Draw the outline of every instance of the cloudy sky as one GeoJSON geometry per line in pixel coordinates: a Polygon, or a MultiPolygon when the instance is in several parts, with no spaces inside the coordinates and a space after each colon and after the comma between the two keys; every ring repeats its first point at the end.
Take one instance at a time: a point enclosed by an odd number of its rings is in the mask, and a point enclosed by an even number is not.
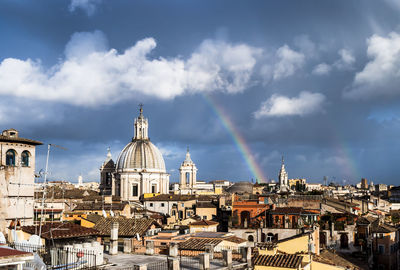
{"type": "MultiPolygon", "coordinates": [[[[133,135],[133,120],[138,114],[138,103],[144,103],[144,114],[149,120],[149,136],[162,152],[173,183],[178,179],[177,171],[188,147],[199,170],[198,177],[203,180],[226,179],[234,181],[249,180],[259,177],[245,160],[253,160],[253,167],[259,167],[266,180],[276,179],[283,154],[290,178],[306,178],[310,182],[322,182],[323,177],[339,183],[357,183],[362,176],[379,183],[397,184],[400,171],[400,6],[397,0],[375,1],[227,1],[131,1],[107,0],[36,1],[4,0],[0,5],[0,129],[17,128],[22,136],[64,146],[69,150],[52,149],[50,164],[51,178],[75,181],[80,173],[86,181],[98,180],[100,167],[110,146],[114,160],[133,135]],[[238,146],[234,136],[241,138],[245,145],[238,146]]],[[[46,146],[39,146],[36,170],[44,167],[46,146]]]]}

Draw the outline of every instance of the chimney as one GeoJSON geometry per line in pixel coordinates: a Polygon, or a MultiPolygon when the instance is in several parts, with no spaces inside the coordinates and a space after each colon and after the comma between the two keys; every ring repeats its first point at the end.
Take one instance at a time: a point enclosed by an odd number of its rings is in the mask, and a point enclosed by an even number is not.
{"type": "Polygon", "coordinates": [[[109,253],[111,254],[109,255],[116,255],[118,252],[118,235],[119,223],[117,222],[113,222],[112,225],[110,239],[111,244],[109,253]]]}

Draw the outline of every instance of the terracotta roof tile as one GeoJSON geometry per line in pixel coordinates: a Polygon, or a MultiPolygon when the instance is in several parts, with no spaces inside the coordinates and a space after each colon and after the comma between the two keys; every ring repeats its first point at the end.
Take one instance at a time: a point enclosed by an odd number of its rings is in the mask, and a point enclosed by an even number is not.
{"type": "MultiPolygon", "coordinates": [[[[42,225],[42,237],[46,239],[59,239],[72,238],[86,236],[93,236],[99,233],[98,231],[92,228],[88,228],[72,223],[62,223],[58,222],[56,223],[46,223],[42,225]]],[[[22,231],[31,234],[36,234],[39,230],[39,225],[32,225],[28,226],[22,226],[21,229],[22,231]]]]}
{"type": "Polygon", "coordinates": [[[205,219],[195,222],[190,223],[189,225],[198,226],[210,226],[219,224],[219,222],[212,221],[208,220],[204,220],[205,219]]]}
{"type": "Polygon", "coordinates": [[[191,238],[179,244],[179,249],[188,250],[197,250],[201,251],[205,250],[205,246],[208,244],[213,244],[214,246],[217,245],[222,242],[223,239],[207,238],[191,238]]]}
{"type": "Polygon", "coordinates": [[[131,218],[129,219],[121,217],[107,218],[101,217],[96,223],[93,228],[99,231],[99,235],[106,236],[110,235],[111,231],[112,224],[115,222],[119,223],[118,235],[122,237],[133,237],[137,234],[143,236],[154,223],[157,227],[161,226],[153,219],[143,218],[137,219],[131,218]]]}
{"type": "Polygon", "coordinates": [[[300,265],[302,261],[302,257],[297,255],[291,254],[278,254],[274,255],[259,255],[254,258],[253,264],[256,266],[268,266],[286,268],[295,268],[297,269],[300,265]]]}
{"type": "Polygon", "coordinates": [[[239,244],[241,243],[248,242],[245,239],[237,237],[238,236],[230,236],[232,237],[223,238],[224,241],[227,241],[239,244]]]}
{"type": "Polygon", "coordinates": [[[310,214],[319,214],[319,211],[317,210],[313,210],[305,209],[301,207],[278,207],[273,210],[271,210],[271,213],[274,214],[295,214],[299,215],[310,214]]]}
{"type": "Polygon", "coordinates": [[[0,259],[10,258],[14,257],[18,257],[33,256],[33,254],[29,252],[26,252],[13,249],[10,248],[0,247],[0,259]]]}
{"type": "Polygon", "coordinates": [[[76,207],[75,206],[74,211],[91,210],[108,210],[112,209],[113,210],[117,210],[121,211],[125,208],[128,203],[123,203],[105,204],[101,203],[103,202],[99,202],[97,203],[93,202],[91,203],[78,203],[76,207]]]}
{"type": "Polygon", "coordinates": [[[12,137],[0,135],[0,141],[4,142],[21,143],[33,145],[40,145],[44,144],[42,142],[29,139],[18,137],[12,137]]]}

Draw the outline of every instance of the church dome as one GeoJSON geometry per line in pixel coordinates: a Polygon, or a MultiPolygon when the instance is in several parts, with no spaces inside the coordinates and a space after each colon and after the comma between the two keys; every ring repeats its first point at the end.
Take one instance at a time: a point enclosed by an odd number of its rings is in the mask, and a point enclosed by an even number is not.
{"type": "Polygon", "coordinates": [[[247,182],[241,181],[243,182],[238,182],[234,184],[226,190],[227,192],[232,194],[233,193],[243,194],[244,193],[252,193],[253,189],[253,184],[249,182],[247,182]]]}
{"type": "Polygon", "coordinates": [[[121,173],[122,172],[139,172],[144,171],[151,172],[166,173],[165,165],[164,160],[161,153],[155,145],[151,143],[148,134],[148,121],[143,115],[143,110],[141,105],[140,109],[140,113],[139,117],[135,119],[134,128],[134,136],[131,143],[127,144],[120,154],[117,160],[116,165],[116,171],[121,173]]]}
{"type": "Polygon", "coordinates": [[[117,160],[116,168],[117,172],[132,171],[141,171],[145,170],[149,172],[166,172],[164,160],[161,153],[155,145],[148,140],[138,139],[140,140],[134,140],[124,147],[117,160]]]}

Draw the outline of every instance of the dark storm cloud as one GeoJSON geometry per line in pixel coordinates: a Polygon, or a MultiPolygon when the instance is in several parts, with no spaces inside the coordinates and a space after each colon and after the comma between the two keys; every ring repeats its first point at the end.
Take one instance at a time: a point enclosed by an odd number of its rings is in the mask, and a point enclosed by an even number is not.
{"type": "MultiPolygon", "coordinates": [[[[149,59],[159,59],[187,61],[205,40],[224,42],[231,47],[240,44],[261,50],[244,90],[234,94],[220,91],[209,93],[217,105],[223,107],[252,150],[256,160],[270,179],[276,179],[281,155],[285,155],[289,177],[304,177],[316,183],[326,176],[338,182],[345,180],[353,183],[363,177],[394,184],[400,171],[395,164],[400,161],[396,154],[400,146],[397,139],[400,129],[398,108],[400,101],[397,94],[390,98],[346,99],[343,94],[353,90],[355,78],[372,59],[367,53],[369,38],[375,34],[387,39],[390,32],[399,32],[397,5],[392,1],[326,1],[260,1],[251,3],[239,1],[172,1],[99,1],[90,15],[83,9],[70,10],[71,1],[4,1],[0,10],[0,62],[7,58],[39,60],[44,74],[66,61],[65,47],[76,32],[88,32],[91,36],[97,29],[107,40],[109,48],[114,48],[120,53],[148,37],[153,38],[158,46],[148,53],[149,59]],[[281,101],[302,103],[300,92],[323,95],[314,109],[305,114],[297,111],[287,115],[275,115],[271,109],[259,119],[254,116],[264,102],[277,100],[271,97],[284,97],[281,101]]],[[[81,172],[87,179],[96,180],[108,146],[112,149],[114,159],[133,135],[133,120],[137,113],[137,103],[145,102],[145,114],[149,119],[151,140],[162,150],[172,181],[177,180],[177,170],[184,157],[186,146],[190,146],[193,159],[199,168],[199,179],[214,179],[249,180],[253,177],[220,119],[200,92],[185,92],[166,100],[138,93],[114,102],[109,101],[93,106],[83,106],[77,101],[84,100],[85,89],[80,89],[76,97],[53,100],[45,100],[32,96],[23,98],[3,93],[0,97],[0,123],[3,128],[13,127],[21,130],[22,136],[65,146],[69,151],[53,150],[50,164],[53,178],[68,178],[74,181],[81,172]]],[[[38,148],[38,169],[43,168],[46,146],[38,148]]],[[[94,92],[92,100],[99,100],[101,93],[94,92]]]]}

